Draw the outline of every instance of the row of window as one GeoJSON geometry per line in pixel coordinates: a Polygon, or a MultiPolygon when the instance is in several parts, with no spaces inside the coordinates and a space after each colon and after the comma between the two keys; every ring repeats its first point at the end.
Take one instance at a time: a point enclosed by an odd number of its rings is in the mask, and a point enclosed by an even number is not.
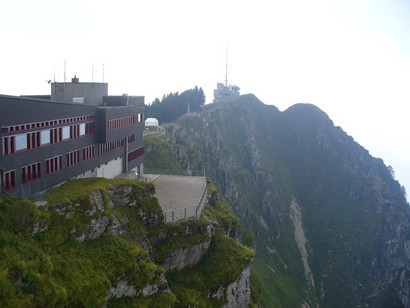
{"type": "Polygon", "coordinates": [[[16,184],[16,181],[15,170],[13,170],[3,173],[2,183],[3,189],[4,190],[9,190],[15,188],[16,184]]]}
{"type": "Polygon", "coordinates": [[[3,137],[2,142],[3,155],[10,155],[18,152],[36,148],[41,146],[45,146],[51,144],[58,143],[65,140],[77,138],[86,135],[92,135],[95,131],[95,126],[94,122],[90,122],[86,123],[76,124],[73,125],[49,129],[11,136],[3,137]]]}
{"type": "Polygon", "coordinates": [[[38,162],[33,164],[25,166],[21,168],[22,182],[22,183],[26,183],[40,178],[41,177],[41,173],[40,162],[38,162]]]}
{"type": "MultiPolygon", "coordinates": [[[[108,143],[102,144],[98,144],[98,149],[97,147],[98,155],[100,155],[104,154],[112,150],[114,150],[124,146],[124,139],[122,139],[108,143]]],[[[127,137],[127,141],[128,143],[132,143],[136,141],[135,133],[134,133],[127,137]]]]}
{"type": "Polygon", "coordinates": [[[98,144],[98,155],[104,154],[112,150],[114,150],[124,146],[124,139],[120,139],[122,140],[119,140],[103,144],[98,144]]]}
{"type": "MultiPolygon", "coordinates": [[[[41,162],[36,163],[24,166],[21,169],[22,183],[27,183],[41,178],[41,162]]],[[[46,166],[46,175],[48,175],[63,170],[63,155],[59,155],[45,160],[46,166]]],[[[14,170],[3,173],[2,184],[4,190],[9,190],[15,188],[16,182],[16,175],[15,170],[14,170]]],[[[111,150],[124,146],[124,139],[106,144],[98,144],[98,150],[99,154],[103,154],[111,150]]],[[[66,166],[69,167],[80,163],[80,150],[77,150],[66,153],[66,166]]],[[[82,158],[85,161],[95,157],[95,145],[91,145],[84,148],[82,158]]],[[[140,148],[128,153],[128,161],[131,161],[139,157],[144,154],[144,148],[140,148]]],[[[128,137],[128,143],[135,141],[135,134],[133,134],[128,137]]]]}
{"type": "Polygon", "coordinates": [[[136,159],[144,154],[144,147],[142,147],[140,148],[135,150],[128,153],[128,162],[129,162],[136,159]]]}
{"type": "MultiPolygon", "coordinates": [[[[41,164],[42,163],[38,162],[33,164],[24,166],[21,169],[21,180],[23,184],[36,180],[41,178],[41,164]]],[[[46,166],[46,176],[51,174],[63,170],[63,155],[59,155],[52,158],[45,160],[46,166]]],[[[15,170],[14,170],[3,173],[2,184],[4,190],[9,190],[15,188],[16,182],[16,175],[15,170]]],[[[66,154],[67,167],[69,167],[79,163],[80,155],[80,150],[76,150],[66,154]]],[[[87,150],[88,152],[88,147],[83,149],[84,160],[87,150]]]]}
{"type": "Polygon", "coordinates": [[[70,167],[79,163],[80,161],[80,150],[77,150],[70,152],[66,154],[67,167],[70,167]]]}
{"type": "Polygon", "coordinates": [[[4,133],[18,131],[30,130],[31,129],[47,127],[52,126],[65,124],[85,121],[94,120],[94,115],[87,115],[85,116],[81,116],[65,118],[47,121],[37,122],[18,125],[8,126],[2,127],[2,132],[4,133]]]}
{"type": "Polygon", "coordinates": [[[62,170],[63,166],[62,160],[63,156],[61,155],[59,155],[52,158],[46,160],[46,174],[48,175],[59,171],[62,170]]]}
{"type": "Polygon", "coordinates": [[[107,122],[107,129],[109,130],[113,130],[128,126],[133,124],[136,123],[137,120],[136,115],[132,115],[134,116],[131,116],[120,118],[109,120],[107,122]]]}
{"type": "Polygon", "coordinates": [[[107,129],[109,130],[113,130],[128,126],[138,122],[142,122],[143,120],[143,114],[141,113],[138,114],[126,117],[108,120],[107,123],[107,129]]]}
{"type": "Polygon", "coordinates": [[[90,145],[92,146],[89,146],[83,149],[83,160],[86,160],[91,159],[95,157],[95,149],[94,145],[90,145]]]}

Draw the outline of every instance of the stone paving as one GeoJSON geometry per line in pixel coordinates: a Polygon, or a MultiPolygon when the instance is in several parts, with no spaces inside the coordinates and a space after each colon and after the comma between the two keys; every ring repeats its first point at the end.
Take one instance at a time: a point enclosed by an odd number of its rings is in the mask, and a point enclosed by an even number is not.
{"type": "Polygon", "coordinates": [[[196,207],[205,186],[204,177],[187,176],[165,175],[144,175],[152,181],[155,186],[156,192],[155,196],[157,197],[160,205],[164,212],[188,208],[196,207]]]}
{"type": "Polygon", "coordinates": [[[152,182],[155,186],[156,196],[163,211],[165,222],[175,222],[183,220],[188,220],[197,219],[197,205],[206,186],[206,181],[204,177],[194,176],[167,175],[149,174],[144,174],[143,178],[138,178],[134,170],[120,176],[122,177],[136,179],[147,182],[152,182]]]}

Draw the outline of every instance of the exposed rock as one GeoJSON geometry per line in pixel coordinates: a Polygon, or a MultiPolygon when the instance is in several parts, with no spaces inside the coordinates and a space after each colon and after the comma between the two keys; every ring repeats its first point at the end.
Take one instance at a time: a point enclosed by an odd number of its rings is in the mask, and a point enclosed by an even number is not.
{"type": "Polygon", "coordinates": [[[143,211],[145,210],[140,209],[139,212],[139,214],[145,226],[150,227],[157,226],[155,225],[163,224],[164,216],[162,213],[158,213],[143,211]]]}
{"type": "MultiPolygon", "coordinates": [[[[129,297],[136,297],[140,296],[145,297],[151,296],[159,292],[170,292],[170,290],[164,274],[162,272],[160,275],[160,280],[158,284],[149,284],[145,285],[142,289],[138,289],[124,280],[120,280],[115,287],[110,288],[109,293],[106,298],[107,301],[114,298],[129,297]]],[[[151,281],[159,273],[153,272],[151,276],[151,281]]]]}
{"type": "Polygon", "coordinates": [[[48,202],[46,201],[36,201],[34,204],[40,208],[46,211],[48,210],[48,202]]]}
{"type": "Polygon", "coordinates": [[[153,249],[151,244],[146,237],[142,236],[140,237],[138,237],[137,240],[136,240],[139,245],[148,252],[148,256],[152,259],[154,259],[153,249]]]}
{"type": "Polygon", "coordinates": [[[92,219],[89,226],[89,230],[86,236],[87,239],[96,239],[100,237],[106,231],[107,227],[109,224],[109,218],[106,216],[101,217],[103,218],[97,219],[92,219]]]}
{"type": "Polygon", "coordinates": [[[129,220],[128,219],[124,214],[123,221],[122,223],[115,215],[112,215],[112,219],[111,224],[107,227],[107,231],[110,235],[117,236],[121,235],[127,231],[128,227],[129,220]]]}
{"type": "Polygon", "coordinates": [[[109,294],[106,298],[106,300],[113,299],[111,298],[131,297],[136,296],[137,292],[136,288],[132,285],[129,285],[127,281],[122,280],[118,282],[118,284],[114,287],[110,288],[109,294]]]}
{"type": "Polygon", "coordinates": [[[228,303],[223,307],[248,307],[251,292],[250,289],[250,283],[251,265],[250,265],[244,269],[239,278],[228,286],[226,291],[227,299],[228,303]]]}
{"type": "MultiPolygon", "coordinates": [[[[90,193],[89,199],[91,204],[95,205],[100,212],[104,212],[104,199],[102,194],[101,191],[94,191],[90,193]]],[[[94,210],[95,212],[95,208],[93,208],[94,210]]],[[[93,215],[88,215],[91,216],[93,215]]]]}
{"type": "Polygon", "coordinates": [[[164,260],[161,265],[163,266],[166,271],[180,270],[186,267],[192,266],[198,263],[207,252],[208,252],[211,241],[211,238],[210,238],[200,243],[187,248],[180,248],[176,250],[167,256],[164,260]]]}
{"type": "Polygon", "coordinates": [[[212,293],[210,297],[213,298],[220,299],[224,298],[227,302],[222,307],[248,307],[251,292],[250,287],[251,261],[248,266],[244,269],[238,279],[231,283],[227,286],[220,286],[216,292],[212,293]]]}
{"type": "Polygon", "coordinates": [[[106,192],[112,197],[112,198],[115,205],[122,206],[131,206],[136,204],[135,200],[132,200],[131,195],[132,195],[133,187],[131,186],[118,186],[106,192]]]}
{"type": "Polygon", "coordinates": [[[157,246],[158,245],[162,242],[167,239],[167,233],[165,232],[161,232],[155,235],[156,236],[151,237],[150,241],[153,246],[157,246]]]}
{"type": "Polygon", "coordinates": [[[38,235],[42,232],[48,229],[48,225],[44,222],[36,222],[33,226],[33,230],[31,234],[33,237],[38,235]]]}
{"type": "Polygon", "coordinates": [[[304,269],[304,274],[310,288],[312,288],[312,294],[314,297],[315,291],[316,293],[314,278],[309,264],[308,257],[307,248],[306,250],[307,241],[303,227],[302,222],[302,214],[301,210],[299,206],[293,198],[290,208],[290,216],[294,226],[295,230],[294,237],[295,235],[295,241],[300,252],[304,269]]]}
{"type": "Polygon", "coordinates": [[[210,192],[212,193],[208,193],[207,197],[208,201],[208,204],[212,206],[215,206],[217,201],[218,201],[218,197],[216,192],[210,192]]]}
{"type": "Polygon", "coordinates": [[[95,206],[94,206],[90,209],[85,211],[85,215],[89,216],[93,216],[95,215],[97,211],[97,207],[95,206]]]}
{"type": "MultiPolygon", "coordinates": [[[[83,233],[81,234],[80,235],[75,237],[76,240],[81,243],[82,242],[86,239],[86,234],[83,233]]],[[[74,234],[76,231],[76,229],[75,229],[70,232],[74,234]]]]}
{"type": "Polygon", "coordinates": [[[65,215],[67,210],[67,206],[63,206],[65,205],[61,203],[56,203],[51,209],[52,212],[57,214],[63,216],[65,215]]]}

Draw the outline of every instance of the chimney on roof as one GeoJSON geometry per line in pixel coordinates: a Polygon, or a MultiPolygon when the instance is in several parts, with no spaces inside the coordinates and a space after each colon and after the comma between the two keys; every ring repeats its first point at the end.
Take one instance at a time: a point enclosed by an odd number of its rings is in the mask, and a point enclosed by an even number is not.
{"type": "Polygon", "coordinates": [[[72,83],[79,83],[79,78],[76,77],[76,74],[73,79],[72,77],[72,83]]]}

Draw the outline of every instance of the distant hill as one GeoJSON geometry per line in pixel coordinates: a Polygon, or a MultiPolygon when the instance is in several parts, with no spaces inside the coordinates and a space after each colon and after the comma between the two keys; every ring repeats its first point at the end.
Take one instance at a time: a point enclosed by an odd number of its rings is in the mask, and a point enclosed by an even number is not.
{"type": "Polygon", "coordinates": [[[301,306],[342,307],[366,306],[375,307],[410,306],[410,232],[409,209],[402,187],[394,178],[381,159],[374,158],[350,136],[334,124],[324,112],[311,104],[297,104],[282,112],[273,106],[265,105],[253,95],[245,95],[217,104],[206,105],[204,111],[194,114],[186,114],[168,128],[168,134],[159,144],[147,139],[145,167],[161,168],[162,161],[153,161],[159,145],[163,158],[167,148],[171,161],[177,160],[182,168],[204,169],[245,226],[251,229],[256,239],[255,245],[256,255],[252,269],[251,287],[263,307],[297,307],[301,306]]]}

